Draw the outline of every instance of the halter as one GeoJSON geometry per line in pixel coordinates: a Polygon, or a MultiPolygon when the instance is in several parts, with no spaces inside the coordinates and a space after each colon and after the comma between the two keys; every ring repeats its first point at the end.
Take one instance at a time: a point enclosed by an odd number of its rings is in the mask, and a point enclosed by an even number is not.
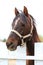
{"type": "MultiPolygon", "coordinates": [[[[24,39],[29,38],[27,37],[32,37],[33,25],[33,21],[31,17],[30,16],[31,22],[31,29],[30,33],[24,36],[22,36],[19,32],[15,30],[10,30],[13,32],[20,37],[20,38],[22,42],[21,46],[22,45],[24,45],[24,39]]],[[[30,42],[30,39],[29,40],[30,42]]]]}

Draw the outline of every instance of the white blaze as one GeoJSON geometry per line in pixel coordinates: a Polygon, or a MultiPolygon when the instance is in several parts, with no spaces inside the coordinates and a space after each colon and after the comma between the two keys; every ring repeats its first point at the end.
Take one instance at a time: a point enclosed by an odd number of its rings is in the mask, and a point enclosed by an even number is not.
{"type": "Polygon", "coordinates": [[[14,28],[15,28],[17,24],[20,19],[19,17],[15,22],[14,28]]]}

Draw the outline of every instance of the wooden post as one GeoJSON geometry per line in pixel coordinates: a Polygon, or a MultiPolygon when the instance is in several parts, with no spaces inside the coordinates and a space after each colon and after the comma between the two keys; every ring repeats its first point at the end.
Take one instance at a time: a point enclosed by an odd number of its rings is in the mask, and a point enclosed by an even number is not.
{"type": "Polygon", "coordinates": [[[8,65],[16,65],[16,60],[8,60],[8,65]]]}

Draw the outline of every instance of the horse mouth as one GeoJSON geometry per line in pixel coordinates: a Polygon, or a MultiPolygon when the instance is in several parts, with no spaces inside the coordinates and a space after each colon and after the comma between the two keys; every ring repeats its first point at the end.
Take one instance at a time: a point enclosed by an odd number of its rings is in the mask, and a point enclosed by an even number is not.
{"type": "Polygon", "coordinates": [[[14,51],[18,48],[8,48],[8,50],[13,51],[14,51]]]}

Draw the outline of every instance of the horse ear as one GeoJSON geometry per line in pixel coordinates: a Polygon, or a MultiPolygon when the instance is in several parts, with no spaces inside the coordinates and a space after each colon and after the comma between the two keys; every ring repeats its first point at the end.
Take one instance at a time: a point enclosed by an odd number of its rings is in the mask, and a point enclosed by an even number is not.
{"type": "Polygon", "coordinates": [[[26,7],[24,6],[23,14],[24,13],[27,17],[28,15],[28,11],[26,7]]]}
{"type": "Polygon", "coordinates": [[[19,13],[16,7],[15,9],[15,15],[17,16],[19,13]]]}

